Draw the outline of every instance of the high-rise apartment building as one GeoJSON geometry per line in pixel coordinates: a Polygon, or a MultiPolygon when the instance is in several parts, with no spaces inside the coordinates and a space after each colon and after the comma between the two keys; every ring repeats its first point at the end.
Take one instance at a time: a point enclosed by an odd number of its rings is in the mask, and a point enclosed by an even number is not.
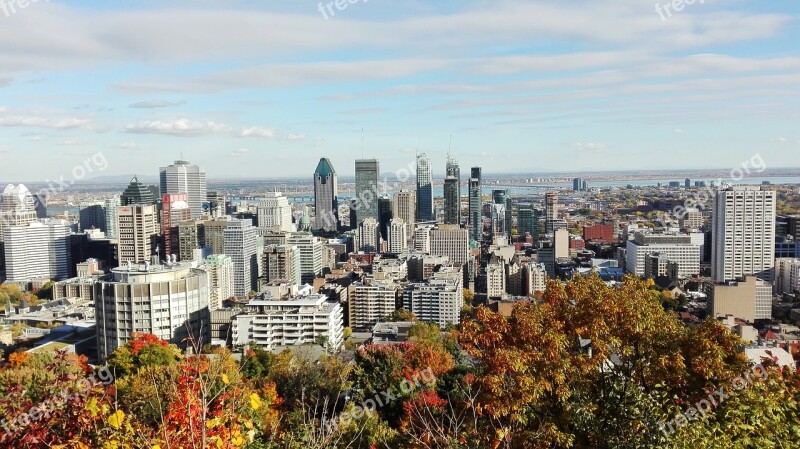
{"type": "Polygon", "coordinates": [[[212,255],[203,260],[202,268],[208,273],[209,289],[209,307],[212,311],[221,309],[225,301],[235,296],[235,269],[233,261],[231,257],[226,255],[212,255]]]}
{"type": "Polygon", "coordinates": [[[411,311],[420,321],[437,323],[441,328],[459,324],[461,310],[464,305],[463,288],[463,275],[460,269],[449,267],[442,267],[439,271],[434,273],[428,282],[407,284],[404,294],[404,307],[411,311]]]}
{"type": "Polygon", "coordinates": [[[647,257],[652,254],[657,253],[665,259],[678,265],[677,273],[679,278],[684,278],[700,274],[701,249],[699,245],[693,241],[692,236],[684,234],[655,234],[636,232],[635,237],[627,242],[626,251],[626,268],[628,272],[640,276],[646,276],[647,257]]]}
{"type": "Polygon", "coordinates": [[[71,232],[69,223],[64,220],[46,220],[38,221],[22,226],[14,226],[5,228],[5,240],[4,245],[7,281],[16,282],[25,282],[36,279],[63,279],[68,277],[72,266],[70,247],[70,236],[71,232]]]}
{"type": "Polygon", "coordinates": [[[160,194],[169,194],[186,193],[188,196],[188,203],[191,210],[192,218],[200,218],[203,214],[203,205],[207,200],[207,195],[206,174],[204,169],[187,161],[179,160],[172,165],[160,168],[160,194]]]}
{"type": "Polygon", "coordinates": [[[210,341],[209,283],[207,271],[182,264],[173,264],[162,266],[152,266],[148,264],[130,265],[112,269],[111,273],[94,284],[94,290],[98,356],[101,363],[118,348],[133,340],[135,333],[151,334],[182,347],[187,347],[189,336],[201,346],[210,341]]]}
{"type": "Polygon", "coordinates": [[[258,282],[257,239],[258,239],[257,230],[249,220],[230,220],[223,231],[223,254],[231,257],[234,265],[234,294],[238,297],[246,297],[250,292],[259,289],[258,282]]]}
{"type": "Polygon", "coordinates": [[[471,172],[471,176],[469,180],[469,215],[468,219],[470,227],[471,240],[480,242],[482,239],[483,228],[482,205],[482,171],[480,167],[472,167],[471,172]]]}
{"type": "Polygon", "coordinates": [[[430,231],[430,254],[437,256],[447,256],[456,268],[460,268],[468,262],[470,257],[470,249],[469,245],[470,239],[469,232],[455,225],[443,225],[430,231]]]}
{"type": "Polygon", "coordinates": [[[715,282],[732,281],[748,275],[753,275],[766,282],[771,282],[771,273],[774,266],[776,203],[776,192],[749,186],[736,186],[717,191],[714,201],[712,221],[713,236],[712,249],[712,277],[715,282]]]}
{"type": "Polygon", "coordinates": [[[355,207],[356,223],[351,223],[351,228],[355,229],[360,222],[368,218],[372,218],[379,219],[378,208],[378,198],[380,193],[378,189],[378,183],[380,172],[380,165],[378,160],[374,159],[355,160],[355,182],[356,184],[355,197],[356,202],[355,207]]]}
{"type": "Polygon", "coordinates": [[[777,295],[787,294],[796,294],[800,293],[800,259],[784,258],[778,258],[775,264],[775,281],[774,290],[777,295]]]}
{"type": "Polygon", "coordinates": [[[390,221],[388,232],[388,251],[392,253],[398,254],[406,252],[408,249],[409,236],[408,238],[408,226],[404,220],[397,218],[390,221]]]}
{"type": "Polygon", "coordinates": [[[315,228],[333,233],[339,229],[338,196],[338,181],[337,174],[328,158],[322,158],[319,162],[314,174],[315,228]]]}
{"type": "Polygon", "coordinates": [[[159,229],[156,205],[132,204],[118,207],[117,211],[118,219],[118,259],[121,266],[129,262],[134,263],[149,262],[157,248],[159,229]]]}
{"type": "Polygon", "coordinates": [[[430,221],[435,220],[433,208],[433,181],[431,160],[425,152],[417,156],[417,171],[416,175],[417,187],[417,211],[416,216],[419,221],[430,221]]]}
{"type": "Polygon", "coordinates": [[[350,286],[349,297],[349,320],[351,328],[361,331],[369,330],[377,323],[384,320],[397,309],[397,303],[399,286],[391,280],[369,280],[365,282],[357,282],[350,286]]]}
{"type": "Polygon", "coordinates": [[[296,230],[292,220],[292,209],[287,197],[279,192],[268,192],[264,198],[260,200],[257,207],[258,227],[259,235],[263,235],[269,232],[293,232],[296,230]]]}
{"type": "Polygon", "coordinates": [[[444,183],[444,224],[461,224],[461,184],[460,167],[455,159],[448,157],[446,168],[446,175],[444,183]]]}
{"type": "Polygon", "coordinates": [[[301,255],[298,247],[291,245],[269,245],[264,248],[264,255],[262,283],[265,284],[277,281],[286,281],[299,286],[302,282],[301,273],[301,255]]]}

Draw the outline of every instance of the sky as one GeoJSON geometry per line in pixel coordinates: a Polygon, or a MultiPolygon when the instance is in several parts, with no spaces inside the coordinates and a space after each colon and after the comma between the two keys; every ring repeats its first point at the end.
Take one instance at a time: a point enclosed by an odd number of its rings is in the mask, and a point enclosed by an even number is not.
{"type": "Polygon", "coordinates": [[[0,0],[0,182],[134,174],[156,176],[160,167],[182,158],[205,167],[209,178],[270,178],[310,176],[320,157],[329,157],[340,176],[352,176],[355,158],[379,158],[383,172],[410,166],[417,151],[431,155],[435,174],[443,173],[448,150],[465,167],[481,165],[486,173],[617,170],[733,168],[759,153],[769,168],[800,166],[800,5],[796,0],[697,0],[678,9],[667,0],[488,1],[340,0],[340,6],[308,0],[214,1],[106,1],[28,0],[0,0]],[[105,164],[81,174],[100,154],[105,164]]]}

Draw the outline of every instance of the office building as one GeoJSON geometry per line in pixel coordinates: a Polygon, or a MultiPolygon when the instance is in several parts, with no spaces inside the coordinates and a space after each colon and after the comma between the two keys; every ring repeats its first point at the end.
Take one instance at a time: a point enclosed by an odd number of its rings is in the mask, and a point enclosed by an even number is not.
{"type": "Polygon", "coordinates": [[[233,261],[231,257],[226,255],[211,255],[203,260],[201,268],[205,269],[208,274],[209,288],[209,307],[212,311],[221,309],[225,301],[234,297],[235,293],[234,284],[235,286],[235,269],[233,261]]]}
{"type": "Polygon", "coordinates": [[[463,275],[460,269],[449,267],[442,267],[440,271],[434,273],[428,282],[408,284],[404,293],[404,307],[412,312],[418,320],[425,322],[432,322],[437,324],[442,328],[458,325],[460,321],[460,312],[464,305],[463,286],[463,275]]]}
{"type": "Polygon", "coordinates": [[[179,193],[175,194],[162,194],[161,227],[164,247],[161,253],[168,256],[179,253],[179,234],[178,223],[191,219],[191,212],[188,202],[188,194],[184,193],[179,193]]]}
{"type": "Polygon", "coordinates": [[[506,263],[502,258],[492,255],[486,267],[486,276],[487,296],[490,298],[496,298],[504,296],[506,292],[506,263]]]}
{"type": "Polygon", "coordinates": [[[470,260],[470,239],[469,232],[455,225],[443,225],[430,231],[430,254],[437,256],[447,256],[456,268],[461,268],[470,260]]]}
{"type": "Polygon", "coordinates": [[[426,153],[417,155],[417,171],[416,175],[417,187],[417,193],[416,197],[417,203],[417,211],[416,216],[419,221],[431,221],[435,220],[433,205],[433,181],[431,160],[426,153]]]}
{"type": "Polygon", "coordinates": [[[518,232],[521,237],[528,233],[534,238],[538,238],[538,212],[531,208],[518,208],[518,232]]]}
{"type": "Polygon", "coordinates": [[[296,230],[292,220],[292,208],[287,198],[281,192],[268,192],[266,196],[259,201],[257,208],[258,232],[261,237],[268,232],[293,232],[296,230]]]}
{"type": "Polygon", "coordinates": [[[301,255],[298,247],[290,245],[269,245],[264,248],[262,285],[279,281],[285,281],[297,285],[302,285],[301,268],[301,255]]]}
{"type": "Polygon", "coordinates": [[[471,240],[480,242],[482,239],[483,227],[482,204],[482,175],[480,166],[471,168],[471,176],[469,180],[469,215],[468,219],[470,227],[471,240]]]}
{"type": "Polygon", "coordinates": [[[172,165],[160,168],[160,194],[171,194],[186,193],[188,196],[188,202],[191,212],[191,218],[200,218],[203,214],[203,205],[207,200],[207,195],[206,174],[204,169],[187,161],[178,160],[172,165]]]}
{"type": "Polygon", "coordinates": [[[300,256],[300,275],[302,284],[312,284],[317,277],[321,277],[323,273],[323,252],[324,244],[322,240],[307,233],[292,233],[286,240],[286,245],[295,246],[298,248],[300,256]]]}
{"type": "Polygon", "coordinates": [[[4,251],[6,263],[6,277],[9,282],[26,282],[37,279],[64,279],[69,277],[72,266],[70,243],[70,236],[71,232],[69,223],[64,220],[47,219],[21,226],[5,227],[5,234],[4,251]]]}
{"type": "Polygon", "coordinates": [[[699,230],[704,228],[705,220],[702,212],[697,209],[693,208],[687,208],[679,219],[679,225],[681,229],[688,230],[699,230]]]}
{"type": "Polygon", "coordinates": [[[121,206],[117,208],[118,222],[118,259],[120,264],[147,262],[151,261],[151,256],[156,253],[159,233],[159,228],[156,205],[138,203],[133,203],[129,205],[121,206]]]}
{"type": "Polygon", "coordinates": [[[667,260],[678,265],[677,273],[679,278],[685,278],[700,274],[700,263],[701,257],[700,246],[693,242],[691,235],[681,234],[653,234],[636,231],[634,239],[628,241],[626,248],[626,268],[628,272],[640,276],[646,276],[646,259],[649,254],[658,253],[667,260]]]}
{"type": "Polygon", "coordinates": [[[182,264],[153,265],[145,264],[130,264],[115,269],[95,283],[94,288],[98,357],[101,364],[118,348],[130,342],[137,333],[150,334],[185,348],[191,337],[200,347],[210,341],[209,283],[207,271],[182,264]]]}
{"type": "Polygon", "coordinates": [[[134,177],[124,191],[120,197],[120,206],[143,205],[155,205],[157,197],[153,195],[152,189],[142,183],[136,175],[134,177]]]}
{"type": "Polygon", "coordinates": [[[328,352],[337,352],[344,342],[344,313],[340,302],[330,300],[325,294],[314,294],[308,289],[304,289],[300,295],[283,299],[272,297],[268,292],[247,303],[245,313],[235,316],[232,323],[232,345],[239,347],[245,347],[253,343],[264,350],[271,351],[281,348],[323,343],[328,352]]]}
{"type": "Polygon", "coordinates": [[[228,214],[228,204],[227,199],[224,193],[217,191],[209,191],[206,196],[206,201],[204,204],[204,215],[214,218],[221,218],[228,214]]]}
{"type": "Polygon", "coordinates": [[[560,208],[558,196],[557,192],[549,192],[545,194],[545,205],[546,227],[546,232],[551,233],[555,230],[557,221],[559,220],[559,208],[560,208]]]}
{"type": "Polygon", "coordinates": [[[430,236],[431,232],[435,227],[434,225],[421,224],[416,226],[414,230],[413,239],[413,245],[414,251],[427,254],[431,252],[430,236]]]}
{"type": "Polygon", "coordinates": [[[379,196],[378,183],[380,172],[380,165],[378,160],[374,159],[355,160],[355,181],[356,185],[355,196],[355,213],[356,223],[350,222],[351,229],[355,229],[359,223],[368,218],[379,219],[378,212],[378,198],[379,196]]]}
{"type": "Polygon", "coordinates": [[[394,193],[392,200],[393,217],[403,220],[407,226],[407,233],[410,238],[414,236],[415,223],[417,222],[416,217],[417,203],[416,192],[405,190],[401,190],[394,193]]]}
{"type": "Polygon", "coordinates": [[[506,221],[506,208],[505,204],[495,204],[497,203],[491,205],[491,224],[492,234],[494,237],[499,236],[507,236],[506,221]]]}
{"type": "Polygon", "coordinates": [[[730,315],[753,324],[754,320],[767,320],[772,318],[772,285],[753,276],[746,276],[738,280],[712,284],[708,305],[711,317],[718,318],[730,315]]]}
{"type": "Polygon", "coordinates": [[[249,220],[230,220],[223,231],[223,254],[231,257],[234,267],[234,294],[238,297],[247,297],[250,292],[258,289],[258,281],[257,241],[258,237],[256,229],[249,220]]]}
{"type": "Polygon", "coordinates": [[[771,282],[771,274],[774,264],[776,204],[776,192],[749,186],[737,186],[718,191],[714,200],[712,222],[713,235],[712,250],[712,279],[717,282],[735,280],[751,274],[767,282],[771,282]]]}
{"type": "Polygon", "coordinates": [[[4,229],[8,227],[19,226],[25,226],[37,221],[37,215],[35,207],[35,201],[27,187],[22,184],[16,186],[9,184],[4,189],[0,198],[0,242],[4,242],[4,229]]]}
{"type": "Polygon", "coordinates": [[[339,228],[338,178],[337,174],[328,158],[321,158],[314,173],[314,190],[315,218],[314,225],[315,229],[331,232],[336,232],[339,228]]]}
{"type": "Polygon", "coordinates": [[[444,223],[461,225],[461,184],[460,167],[455,159],[448,157],[446,168],[446,175],[444,183],[444,223]]]}
{"type": "Polygon", "coordinates": [[[355,248],[356,252],[360,252],[371,253],[380,252],[380,243],[381,241],[378,221],[373,218],[368,218],[359,223],[356,235],[355,248]]]}
{"type": "MultiPolygon", "coordinates": [[[[187,220],[177,224],[178,240],[178,256],[180,261],[186,262],[198,260],[196,257],[197,251],[206,248],[205,227],[205,222],[202,220],[187,220]]],[[[208,251],[213,252],[209,246],[208,251]]]]}
{"type": "Polygon", "coordinates": [[[96,229],[106,233],[107,229],[106,217],[105,202],[81,202],[79,205],[79,220],[80,230],[83,231],[91,229],[96,229]]]}
{"type": "Polygon", "coordinates": [[[218,218],[220,219],[207,220],[203,222],[203,231],[205,235],[205,246],[210,247],[213,254],[225,254],[224,245],[224,232],[230,222],[230,218],[218,218]]]}
{"type": "Polygon", "coordinates": [[[120,197],[113,197],[105,200],[104,205],[106,229],[105,233],[108,239],[118,239],[118,208],[120,205],[120,197]]]}
{"type": "Polygon", "coordinates": [[[384,240],[388,240],[388,232],[389,224],[394,217],[393,209],[392,204],[392,200],[387,194],[378,199],[379,205],[379,224],[381,236],[384,240]]]}

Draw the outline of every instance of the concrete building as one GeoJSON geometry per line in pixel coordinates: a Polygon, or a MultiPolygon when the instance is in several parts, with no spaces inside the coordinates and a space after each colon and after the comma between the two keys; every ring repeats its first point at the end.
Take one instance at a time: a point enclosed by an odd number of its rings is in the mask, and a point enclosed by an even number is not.
{"type": "Polygon", "coordinates": [[[436,227],[432,225],[417,225],[414,231],[413,238],[413,245],[414,251],[427,254],[431,252],[431,239],[430,241],[431,231],[436,227]]]}
{"type": "Polygon", "coordinates": [[[178,223],[191,219],[191,210],[188,203],[188,194],[184,193],[166,194],[162,195],[161,220],[161,228],[163,239],[164,247],[161,253],[168,256],[174,254],[179,254],[179,232],[178,223]]]}
{"type": "Polygon", "coordinates": [[[380,252],[380,245],[381,241],[378,221],[373,218],[368,218],[359,223],[356,235],[355,248],[356,252],[362,252],[369,253],[380,252]]]}
{"type": "Polygon", "coordinates": [[[420,321],[437,323],[441,328],[460,324],[460,311],[464,305],[463,286],[463,275],[461,269],[446,267],[433,274],[429,281],[424,283],[412,283],[407,285],[404,294],[404,307],[412,312],[420,321]]]}
{"type": "Polygon", "coordinates": [[[393,217],[403,220],[407,226],[407,234],[410,240],[412,238],[414,233],[416,220],[416,193],[411,191],[401,190],[393,194],[392,201],[393,217]]]}
{"type": "Polygon", "coordinates": [[[224,254],[224,232],[231,221],[228,217],[210,220],[206,220],[203,224],[203,230],[205,237],[205,245],[211,248],[213,254],[224,254]]]}
{"type": "Polygon", "coordinates": [[[204,169],[187,161],[178,160],[172,165],[160,168],[160,191],[161,195],[170,194],[186,193],[188,197],[188,204],[191,211],[191,218],[200,218],[203,214],[203,205],[207,200],[207,195],[206,174],[204,169]]]}
{"type": "MultiPolygon", "coordinates": [[[[177,227],[178,233],[178,256],[180,261],[187,262],[196,260],[196,251],[206,247],[205,224],[205,220],[189,220],[178,223],[177,227]]],[[[211,251],[210,246],[207,250],[211,251]]]]}
{"type": "Polygon", "coordinates": [[[118,208],[121,204],[120,201],[120,197],[113,197],[105,200],[104,204],[106,228],[106,237],[113,240],[118,239],[119,235],[118,226],[118,208]]]}
{"type": "Polygon", "coordinates": [[[83,231],[91,229],[97,229],[105,233],[107,230],[105,202],[81,202],[79,205],[79,220],[80,230],[83,231]]]}
{"type": "Polygon", "coordinates": [[[398,254],[408,251],[408,244],[409,240],[408,235],[408,225],[403,219],[398,218],[396,219],[392,219],[389,225],[388,234],[388,252],[398,254]]]}
{"type": "Polygon", "coordinates": [[[549,192],[545,194],[545,205],[546,227],[546,233],[552,233],[555,229],[555,224],[559,219],[559,211],[560,207],[558,193],[554,192],[549,192]]]}
{"type": "Polygon", "coordinates": [[[378,181],[380,174],[380,165],[378,160],[374,159],[355,160],[355,182],[356,184],[355,197],[356,202],[355,207],[356,223],[350,223],[351,227],[354,228],[365,219],[370,218],[379,219],[378,210],[378,200],[379,194],[378,185],[378,181]]]}
{"type": "Polygon", "coordinates": [[[776,204],[776,192],[749,186],[737,186],[718,191],[714,199],[712,223],[713,234],[712,253],[712,279],[717,282],[733,280],[749,275],[753,275],[767,282],[771,282],[771,273],[774,266],[776,204]]]}
{"type": "Polygon", "coordinates": [[[322,240],[310,234],[304,233],[292,233],[287,239],[286,244],[292,246],[296,246],[300,254],[300,272],[301,282],[305,284],[312,284],[315,278],[322,276],[323,272],[323,250],[324,244],[322,240]]]}
{"type": "Polygon", "coordinates": [[[264,258],[263,267],[262,284],[270,283],[281,280],[290,282],[297,285],[301,285],[302,281],[301,274],[301,257],[299,247],[291,245],[269,245],[264,248],[264,258]]]}
{"type": "Polygon", "coordinates": [[[268,192],[265,197],[260,200],[257,208],[258,230],[260,237],[269,232],[294,232],[296,229],[292,219],[292,208],[287,198],[281,192],[268,192]]]}
{"type": "Polygon", "coordinates": [[[143,205],[155,205],[157,196],[153,196],[153,190],[141,182],[137,176],[134,176],[120,197],[120,206],[143,205]]]}
{"type": "Polygon", "coordinates": [[[156,206],[134,203],[130,205],[121,206],[117,209],[118,221],[118,258],[120,265],[124,265],[128,262],[134,263],[149,262],[157,247],[159,232],[158,216],[156,206]]]}
{"type": "Polygon", "coordinates": [[[495,204],[497,203],[491,205],[491,228],[493,237],[502,236],[506,236],[508,231],[506,227],[506,204],[495,204]]]}
{"type": "Polygon", "coordinates": [[[645,276],[646,266],[646,258],[648,254],[659,253],[672,262],[678,264],[678,277],[684,278],[700,274],[700,262],[701,258],[700,247],[692,242],[692,236],[684,234],[650,234],[636,231],[634,239],[627,242],[626,251],[626,268],[628,272],[640,276],[645,276]]]}
{"type": "Polygon", "coordinates": [[[349,319],[350,325],[353,329],[365,331],[369,330],[377,323],[384,320],[397,309],[397,304],[399,285],[391,280],[377,280],[373,279],[362,282],[352,284],[348,295],[350,300],[350,315],[349,319]]]}
{"type": "Polygon", "coordinates": [[[338,178],[337,174],[328,158],[321,158],[314,173],[314,191],[315,213],[314,228],[330,232],[336,232],[339,228],[338,178]]]}
{"type": "Polygon", "coordinates": [[[760,319],[772,319],[772,285],[753,276],[748,276],[741,280],[722,283],[715,283],[712,288],[708,304],[710,315],[715,318],[724,317],[728,315],[744,320],[750,323],[760,319]]]}
{"type": "Polygon", "coordinates": [[[208,274],[209,288],[209,307],[211,311],[222,309],[224,301],[235,297],[235,291],[234,287],[235,283],[235,269],[233,260],[230,256],[224,255],[211,255],[203,260],[201,268],[205,269],[208,274]]]}
{"type": "Polygon", "coordinates": [[[444,266],[452,266],[448,257],[444,256],[436,256],[424,254],[410,254],[406,260],[409,280],[416,282],[426,282],[432,277],[434,273],[444,266]]]}
{"type": "Polygon", "coordinates": [[[469,214],[468,221],[470,226],[471,240],[480,242],[482,239],[483,226],[482,205],[482,171],[480,167],[471,167],[471,174],[468,188],[469,198],[469,214]]]}
{"type": "Polygon", "coordinates": [[[234,267],[234,294],[238,297],[246,297],[250,292],[259,289],[258,280],[257,241],[258,237],[256,229],[249,220],[230,220],[223,231],[224,243],[223,254],[231,257],[234,267]]]}
{"type": "Polygon", "coordinates": [[[64,220],[47,219],[22,226],[7,227],[5,231],[4,254],[6,262],[6,277],[9,282],[25,282],[37,279],[64,279],[68,277],[72,266],[70,243],[70,236],[71,232],[69,223],[64,220]]]}
{"type": "Polygon", "coordinates": [[[5,228],[17,226],[26,226],[37,221],[36,203],[32,195],[24,184],[14,185],[9,184],[4,189],[0,198],[0,242],[5,241],[4,232],[5,228]]]}
{"type": "Polygon", "coordinates": [[[183,347],[187,346],[187,340],[190,336],[201,345],[210,342],[209,281],[206,271],[181,264],[154,266],[145,263],[116,268],[109,274],[95,283],[94,288],[98,359],[102,363],[118,348],[131,341],[136,333],[147,333],[183,347]]]}
{"type": "Polygon", "coordinates": [[[775,260],[775,282],[774,286],[775,294],[779,295],[786,294],[795,294],[800,293],[800,259],[780,258],[775,260]]]}
{"type": "Polygon", "coordinates": [[[442,225],[430,231],[430,254],[437,256],[447,256],[456,268],[461,268],[471,259],[470,245],[469,247],[470,239],[469,232],[456,225],[442,225]]]}
{"type": "Polygon", "coordinates": [[[422,153],[417,156],[416,174],[417,188],[417,211],[416,216],[419,221],[431,221],[435,220],[433,205],[433,181],[431,160],[426,153],[422,153]]]}
{"type": "Polygon", "coordinates": [[[688,230],[699,230],[703,228],[705,223],[704,217],[702,212],[695,208],[687,208],[682,217],[679,218],[679,224],[681,229],[688,230]]]}
{"type": "Polygon", "coordinates": [[[504,260],[496,256],[492,256],[486,268],[486,274],[487,296],[490,298],[495,298],[504,296],[506,292],[506,264],[504,260]]]}
{"type": "Polygon", "coordinates": [[[330,301],[326,295],[310,293],[309,289],[303,291],[301,295],[287,299],[274,299],[267,294],[253,300],[247,304],[245,313],[235,316],[232,323],[232,344],[241,347],[254,343],[265,350],[270,351],[285,347],[299,346],[308,344],[323,343],[328,352],[338,352],[344,341],[343,308],[337,301],[330,301]]]}

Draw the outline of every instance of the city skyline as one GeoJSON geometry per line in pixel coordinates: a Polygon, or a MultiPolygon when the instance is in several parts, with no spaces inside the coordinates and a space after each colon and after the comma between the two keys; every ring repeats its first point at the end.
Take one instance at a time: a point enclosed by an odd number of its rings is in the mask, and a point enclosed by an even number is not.
{"type": "Polygon", "coordinates": [[[483,166],[486,173],[656,169],[723,168],[759,152],[774,167],[800,167],[800,135],[796,129],[800,63],[795,47],[800,9],[794,2],[707,2],[664,13],[640,2],[611,0],[557,5],[536,1],[403,3],[359,2],[321,15],[318,2],[253,4],[237,1],[219,5],[204,2],[144,3],[134,7],[75,0],[31,3],[26,7],[0,11],[6,38],[0,56],[6,62],[0,71],[0,179],[17,182],[21,173],[39,173],[42,180],[56,178],[91,154],[105,152],[110,175],[149,173],[150,159],[163,164],[185,158],[214,171],[217,178],[262,178],[306,175],[309,165],[323,157],[342,158],[341,167],[358,158],[378,158],[387,172],[407,165],[418,151],[438,162],[446,157],[453,136],[452,154],[464,166],[483,166]],[[189,30],[214,30],[202,36],[189,30]]]}

